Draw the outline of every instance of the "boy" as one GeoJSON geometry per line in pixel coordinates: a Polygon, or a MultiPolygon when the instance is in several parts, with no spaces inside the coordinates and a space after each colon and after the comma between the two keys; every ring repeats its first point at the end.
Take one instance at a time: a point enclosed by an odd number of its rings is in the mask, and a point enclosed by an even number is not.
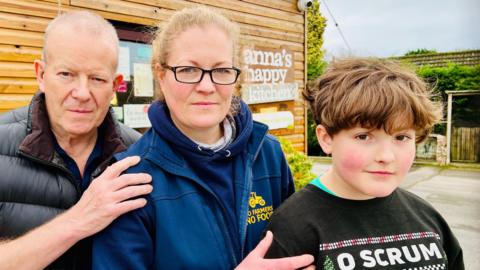
{"type": "Polygon", "coordinates": [[[317,125],[316,132],[318,141],[324,152],[332,155],[332,167],[321,178],[317,178],[304,188],[293,195],[275,211],[267,229],[273,231],[274,241],[267,254],[270,258],[291,256],[308,253],[315,256],[316,269],[464,269],[462,251],[446,222],[432,206],[417,196],[398,187],[411,167],[415,156],[415,144],[426,138],[430,129],[442,116],[441,104],[431,101],[426,84],[411,71],[389,60],[365,59],[347,59],[334,62],[304,95],[309,103],[317,125]]]}

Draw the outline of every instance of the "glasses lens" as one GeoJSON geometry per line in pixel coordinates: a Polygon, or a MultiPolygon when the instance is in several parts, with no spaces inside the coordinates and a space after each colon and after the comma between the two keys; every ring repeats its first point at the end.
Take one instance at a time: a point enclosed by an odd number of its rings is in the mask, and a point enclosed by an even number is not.
{"type": "Polygon", "coordinates": [[[237,70],[236,70],[232,68],[217,68],[212,70],[212,78],[215,83],[220,84],[232,84],[236,81],[237,77],[237,70]]]}
{"type": "Polygon", "coordinates": [[[190,67],[184,66],[186,67],[179,66],[181,67],[177,67],[175,71],[176,75],[176,79],[181,82],[190,83],[195,83],[199,81],[202,74],[202,69],[201,69],[197,67],[190,67]]]}

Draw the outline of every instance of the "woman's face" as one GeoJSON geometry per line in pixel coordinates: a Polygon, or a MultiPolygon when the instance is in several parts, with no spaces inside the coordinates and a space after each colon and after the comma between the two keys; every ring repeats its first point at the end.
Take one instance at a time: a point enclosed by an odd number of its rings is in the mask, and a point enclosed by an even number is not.
{"type": "MultiPolygon", "coordinates": [[[[199,140],[198,134],[210,135],[206,138],[211,138],[211,142],[218,140],[222,135],[220,125],[230,109],[234,85],[219,85],[212,82],[209,74],[205,73],[201,81],[193,84],[178,82],[175,78],[173,71],[165,68],[160,68],[156,75],[172,119],[175,124],[184,134],[193,139],[199,140]]],[[[220,28],[213,26],[192,27],[178,35],[171,43],[166,65],[173,67],[182,66],[189,66],[198,67],[209,70],[215,68],[231,68],[233,64],[233,46],[232,41],[220,28]]],[[[206,143],[211,143],[203,140],[199,141],[206,143]]]]}

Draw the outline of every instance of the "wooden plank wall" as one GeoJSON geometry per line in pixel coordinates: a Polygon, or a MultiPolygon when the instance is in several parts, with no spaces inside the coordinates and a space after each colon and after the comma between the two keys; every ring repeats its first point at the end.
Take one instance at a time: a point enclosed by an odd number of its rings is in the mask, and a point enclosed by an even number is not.
{"type": "MultiPolygon", "coordinates": [[[[33,65],[33,61],[40,58],[44,31],[49,21],[56,16],[59,11],[78,9],[87,9],[98,13],[107,19],[146,25],[154,25],[169,18],[175,10],[199,4],[220,10],[231,19],[239,24],[241,28],[241,44],[275,48],[286,47],[294,52],[295,79],[301,91],[304,86],[305,69],[304,44],[305,38],[304,15],[298,11],[296,6],[297,0],[136,0],[36,0],[0,0],[0,113],[27,104],[37,89],[33,65]]],[[[305,134],[304,123],[305,113],[303,101],[295,101],[295,125],[294,134],[285,137],[292,142],[297,150],[304,151],[305,141],[305,134]]]]}
{"type": "Polygon", "coordinates": [[[451,160],[455,162],[480,162],[480,127],[452,127],[451,150],[451,160]]]}

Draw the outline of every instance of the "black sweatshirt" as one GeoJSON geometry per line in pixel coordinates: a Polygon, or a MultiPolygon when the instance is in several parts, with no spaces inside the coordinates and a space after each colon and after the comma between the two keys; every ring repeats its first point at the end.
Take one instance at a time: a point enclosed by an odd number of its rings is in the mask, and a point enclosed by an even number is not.
{"type": "Polygon", "coordinates": [[[398,188],[388,197],[365,200],[347,200],[332,195],[310,184],[303,189],[294,194],[275,211],[267,228],[273,232],[274,240],[267,254],[268,258],[275,258],[306,254],[314,255],[317,270],[374,269],[464,269],[462,250],[446,222],[430,204],[408,191],[398,188]]]}

